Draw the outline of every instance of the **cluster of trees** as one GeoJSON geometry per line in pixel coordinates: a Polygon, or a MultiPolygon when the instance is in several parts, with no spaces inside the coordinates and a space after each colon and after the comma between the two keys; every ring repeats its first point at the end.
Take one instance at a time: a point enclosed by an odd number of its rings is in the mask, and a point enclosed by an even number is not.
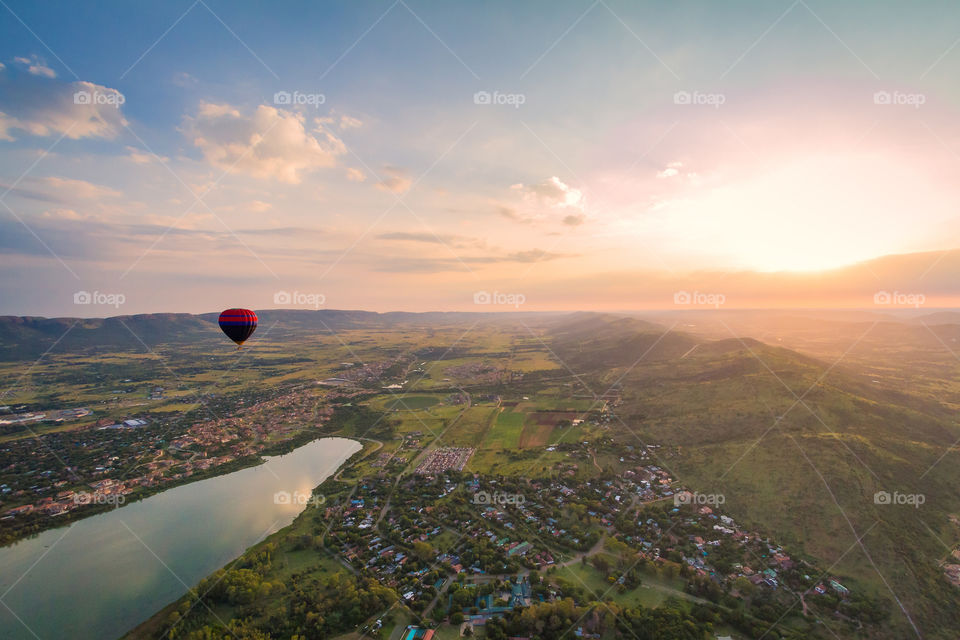
{"type": "Polygon", "coordinates": [[[295,574],[284,583],[262,579],[271,567],[269,553],[260,552],[253,560],[252,566],[220,571],[201,582],[197,589],[191,591],[168,617],[163,637],[173,640],[217,640],[221,638],[233,638],[237,640],[267,640],[273,638],[294,638],[298,640],[320,640],[355,629],[379,611],[386,611],[397,599],[395,592],[368,578],[356,577],[342,571],[322,580],[305,574],[295,574]],[[206,613],[219,605],[235,606],[235,613],[226,628],[210,619],[206,613]]]}
{"type": "Polygon", "coordinates": [[[638,640],[705,640],[713,629],[713,621],[709,614],[698,617],[690,615],[679,605],[675,607],[667,604],[656,609],[636,608],[623,608],[612,602],[587,606],[577,606],[571,598],[550,602],[546,602],[515,610],[505,617],[490,619],[485,626],[486,640],[506,640],[511,637],[528,637],[538,640],[550,640],[572,635],[571,629],[578,630],[584,636],[604,636],[612,633],[621,638],[634,638],[638,640]]]}
{"type": "Polygon", "coordinates": [[[307,580],[294,580],[284,609],[271,616],[263,628],[268,629],[277,638],[298,637],[304,640],[321,640],[356,628],[379,611],[384,611],[398,598],[394,591],[368,578],[358,578],[341,571],[323,582],[315,578],[307,580]]]}

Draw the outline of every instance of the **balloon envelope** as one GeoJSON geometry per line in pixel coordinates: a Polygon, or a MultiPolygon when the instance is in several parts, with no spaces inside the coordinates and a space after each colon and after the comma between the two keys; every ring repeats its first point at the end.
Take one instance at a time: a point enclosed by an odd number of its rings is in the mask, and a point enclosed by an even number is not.
{"type": "Polygon", "coordinates": [[[222,331],[232,340],[240,346],[253,334],[257,326],[258,319],[255,313],[251,310],[238,308],[232,308],[222,312],[219,317],[219,325],[222,331]]]}

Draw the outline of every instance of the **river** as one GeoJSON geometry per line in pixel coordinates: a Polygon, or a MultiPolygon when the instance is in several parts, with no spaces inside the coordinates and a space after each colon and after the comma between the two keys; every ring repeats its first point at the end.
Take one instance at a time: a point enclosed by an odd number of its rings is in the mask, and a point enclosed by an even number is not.
{"type": "Polygon", "coordinates": [[[75,640],[118,638],[196,585],[199,580],[236,558],[247,548],[290,523],[304,509],[303,498],[362,447],[358,442],[342,438],[324,438],[303,446],[286,455],[265,458],[265,464],[173,488],[140,501],[78,521],[66,527],[49,530],[0,550],[0,636],[6,640],[50,640],[69,637],[75,640]],[[294,496],[288,503],[274,496],[281,491],[294,496]]]}

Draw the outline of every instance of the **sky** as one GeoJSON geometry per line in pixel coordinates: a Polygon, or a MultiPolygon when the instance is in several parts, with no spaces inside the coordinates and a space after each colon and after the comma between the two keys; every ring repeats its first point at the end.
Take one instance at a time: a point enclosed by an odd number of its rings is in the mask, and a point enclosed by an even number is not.
{"type": "Polygon", "coordinates": [[[944,307],[957,305],[960,234],[960,85],[960,5],[950,3],[785,1],[747,2],[331,2],[256,3],[215,1],[39,3],[2,0],[0,29],[0,314],[86,317],[149,312],[207,312],[229,307],[452,311],[614,310],[719,307],[944,307]]]}

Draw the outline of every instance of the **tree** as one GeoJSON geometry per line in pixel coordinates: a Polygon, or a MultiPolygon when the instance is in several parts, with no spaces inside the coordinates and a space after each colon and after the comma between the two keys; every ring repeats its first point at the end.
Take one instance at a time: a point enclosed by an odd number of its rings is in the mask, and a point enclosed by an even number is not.
{"type": "Polygon", "coordinates": [[[426,542],[418,541],[413,544],[413,553],[418,559],[424,562],[434,557],[434,551],[431,545],[426,542]]]}

